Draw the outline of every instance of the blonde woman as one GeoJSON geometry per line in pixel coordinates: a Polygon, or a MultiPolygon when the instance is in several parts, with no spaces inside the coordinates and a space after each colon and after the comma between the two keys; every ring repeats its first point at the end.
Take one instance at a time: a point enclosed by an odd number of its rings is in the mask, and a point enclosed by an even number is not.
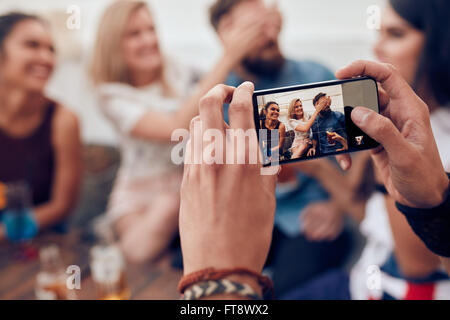
{"type": "Polygon", "coordinates": [[[244,56],[262,41],[261,36],[264,22],[258,16],[246,21],[247,27],[246,32],[235,35],[230,39],[225,39],[224,53],[211,72],[206,75],[195,89],[193,85],[193,73],[172,62],[168,63],[161,52],[156,31],[155,23],[147,4],[142,1],[116,1],[106,11],[100,23],[91,69],[92,79],[98,87],[101,109],[117,130],[121,139],[122,164],[109,203],[108,215],[119,235],[121,247],[128,259],[133,262],[142,262],[156,258],[166,249],[177,231],[179,204],[179,190],[182,172],[171,160],[171,135],[174,130],[180,128],[188,128],[191,119],[197,115],[199,99],[215,84],[223,82],[230,71],[244,56]]]}
{"type": "Polygon", "coordinates": [[[301,100],[297,98],[292,100],[289,106],[288,113],[288,122],[290,126],[295,132],[295,138],[292,145],[291,150],[292,155],[290,159],[296,159],[302,157],[306,151],[308,157],[316,155],[316,142],[310,139],[310,134],[311,128],[319,113],[323,110],[324,106],[321,106],[317,108],[309,120],[306,119],[306,115],[303,109],[303,105],[301,100]]]}

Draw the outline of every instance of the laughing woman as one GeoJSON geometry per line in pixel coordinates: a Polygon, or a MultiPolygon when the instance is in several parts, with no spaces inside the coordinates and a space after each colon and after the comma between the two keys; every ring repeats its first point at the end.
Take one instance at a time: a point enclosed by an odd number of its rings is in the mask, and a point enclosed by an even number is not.
{"type": "Polygon", "coordinates": [[[14,217],[5,212],[0,215],[0,239],[16,240],[33,237],[39,230],[60,224],[75,205],[79,189],[81,173],[81,147],[77,117],[68,110],[45,96],[44,89],[51,75],[55,65],[55,55],[53,43],[48,25],[38,17],[19,13],[11,13],[0,17],[0,182],[4,184],[26,184],[32,194],[32,199],[22,224],[24,230],[18,233],[14,225],[14,217]]]}
{"type": "Polygon", "coordinates": [[[115,127],[121,138],[122,165],[109,202],[108,215],[120,238],[120,245],[128,260],[135,262],[142,262],[156,258],[166,249],[178,230],[179,190],[181,179],[181,169],[171,162],[171,136],[173,131],[180,128],[188,128],[191,119],[198,114],[198,101],[215,84],[223,82],[230,71],[244,55],[260,42],[263,24],[257,21],[250,21],[247,31],[231,39],[225,39],[225,52],[212,71],[206,75],[195,89],[193,83],[193,73],[164,58],[159,45],[154,18],[145,2],[141,1],[117,1],[106,10],[100,24],[91,70],[92,77],[98,87],[102,111],[115,127]]]}
{"type": "Polygon", "coordinates": [[[265,150],[264,155],[269,157],[270,161],[278,159],[272,159],[272,155],[279,155],[281,149],[284,143],[286,132],[286,128],[284,124],[279,120],[280,114],[280,109],[279,105],[275,102],[268,102],[261,111],[262,118],[260,116],[261,122],[261,129],[266,130],[267,137],[266,141],[267,145],[264,146],[265,150]]]}

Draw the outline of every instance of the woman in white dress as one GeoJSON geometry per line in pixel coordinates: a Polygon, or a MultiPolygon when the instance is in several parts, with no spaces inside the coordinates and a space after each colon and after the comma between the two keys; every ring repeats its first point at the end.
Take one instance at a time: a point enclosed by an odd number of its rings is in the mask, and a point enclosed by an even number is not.
{"type": "Polygon", "coordinates": [[[301,100],[297,98],[292,100],[289,107],[288,112],[288,122],[290,126],[295,132],[295,138],[292,145],[291,150],[292,155],[290,159],[295,159],[305,156],[303,155],[307,152],[306,156],[310,157],[316,155],[316,142],[311,139],[310,136],[311,128],[320,112],[326,106],[318,106],[317,108],[309,120],[306,119],[306,115],[303,109],[303,105],[301,100]]]}
{"type": "Polygon", "coordinates": [[[195,89],[194,84],[194,74],[187,69],[164,59],[159,46],[154,20],[146,3],[142,1],[115,1],[105,12],[100,23],[91,69],[92,78],[98,88],[101,110],[112,123],[119,134],[122,159],[121,166],[109,203],[107,215],[118,234],[121,248],[129,261],[142,262],[156,258],[166,249],[177,232],[179,204],[179,189],[183,170],[171,161],[171,136],[175,129],[188,128],[191,119],[198,114],[198,103],[200,98],[215,85],[224,81],[230,72],[248,52],[256,49],[264,34],[263,29],[265,21],[257,14],[246,22],[246,31],[224,40],[224,53],[213,69],[205,75],[195,89]]]}

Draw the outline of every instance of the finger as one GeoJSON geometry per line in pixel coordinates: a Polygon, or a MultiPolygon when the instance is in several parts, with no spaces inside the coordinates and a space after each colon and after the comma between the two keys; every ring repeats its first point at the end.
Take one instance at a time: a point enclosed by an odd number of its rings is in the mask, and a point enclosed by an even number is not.
{"type": "Polygon", "coordinates": [[[378,89],[378,93],[380,108],[380,113],[384,111],[389,103],[390,102],[390,98],[389,96],[383,88],[379,86],[378,89]]]}
{"type": "Polygon", "coordinates": [[[201,164],[202,160],[202,156],[203,150],[202,145],[203,141],[203,137],[202,122],[198,115],[191,120],[190,125],[190,139],[188,143],[187,148],[190,150],[186,153],[190,156],[186,158],[190,161],[189,164],[201,164]]]}
{"type": "Polygon", "coordinates": [[[387,93],[392,98],[398,98],[409,97],[412,90],[407,83],[396,70],[392,65],[363,60],[358,60],[343,68],[338,70],[336,73],[336,78],[341,79],[350,78],[360,76],[370,76],[380,83],[387,93]]]}
{"type": "Polygon", "coordinates": [[[279,174],[281,171],[281,166],[277,165],[270,165],[272,166],[264,167],[260,167],[260,173],[262,177],[263,181],[264,181],[270,185],[275,185],[278,178],[279,174]]]}
{"type": "MultiPolygon", "coordinates": [[[[319,228],[322,223],[322,220],[318,214],[314,211],[310,211],[307,217],[306,216],[304,221],[303,219],[303,230],[310,235],[314,234],[318,228],[319,228]]],[[[312,209],[315,210],[321,210],[319,209],[312,209]]]]}
{"type": "Polygon", "coordinates": [[[186,185],[183,183],[187,183],[188,180],[190,175],[191,164],[193,163],[191,147],[191,140],[189,140],[186,145],[185,157],[184,162],[184,163],[183,175],[182,186],[186,185]]]}
{"type": "Polygon", "coordinates": [[[254,129],[255,127],[253,116],[253,108],[252,97],[254,89],[253,83],[249,82],[244,82],[235,90],[229,109],[229,113],[230,127],[234,129],[241,129],[245,130],[250,129],[254,129]]]}
{"type": "Polygon", "coordinates": [[[331,223],[329,222],[322,222],[322,224],[316,228],[315,232],[314,233],[314,237],[317,239],[323,240],[331,236],[329,235],[332,234],[333,230],[333,227],[331,223]]]}
{"type": "Polygon", "coordinates": [[[223,104],[230,102],[233,93],[235,89],[234,87],[224,85],[220,84],[211,89],[206,95],[202,97],[199,103],[199,112],[203,127],[203,130],[212,129],[212,128],[222,130],[224,129],[223,104]]]}
{"type": "Polygon", "coordinates": [[[351,157],[349,154],[341,154],[343,155],[338,155],[337,154],[336,159],[342,169],[343,170],[345,171],[350,169],[352,164],[351,157]]]}
{"type": "Polygon", "coordinates": [[[352,111],[351,116],[354,123],[369,136],[381,144],[385,150],[389,153],[390,157],[400,156],[407,154],[407,150],[409,149],[409,144],[392,122],[391,120],[365,107],[357,107],[352,111]]]}

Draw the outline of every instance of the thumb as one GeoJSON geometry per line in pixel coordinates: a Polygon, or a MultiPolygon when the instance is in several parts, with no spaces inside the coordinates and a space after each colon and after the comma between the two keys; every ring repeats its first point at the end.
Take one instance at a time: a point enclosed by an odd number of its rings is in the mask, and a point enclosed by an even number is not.
{"type": "Polygon", "coordinates": [[[368,135],[382,145],[391,157],[397,155],[405,154],[405,152],[408,148],[408,143],[403,136],[390,119],[379,114],[365,107],[357,107],[352,111],[351,116],[354,123],[368,135]]]}

